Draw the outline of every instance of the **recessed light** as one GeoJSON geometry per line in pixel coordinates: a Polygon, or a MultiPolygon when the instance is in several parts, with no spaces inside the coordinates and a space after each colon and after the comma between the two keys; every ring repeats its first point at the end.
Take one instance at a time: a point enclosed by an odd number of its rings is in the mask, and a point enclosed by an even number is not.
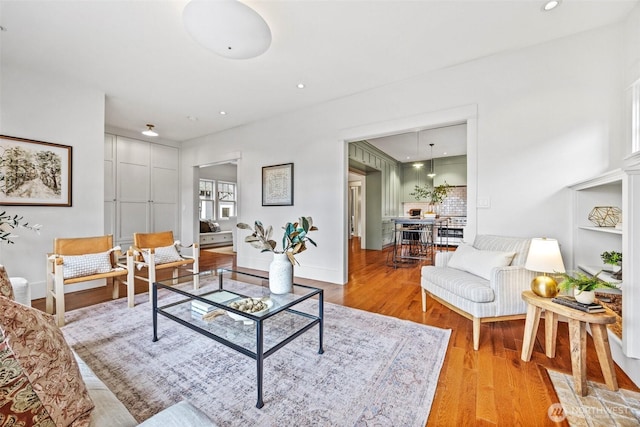
{"type": "Polygon", "coordinates": [[[298,83],[297,86],[298,89],[303,89],[305,88],[305,84],[303,83],[298,83]]]}
{"type": "Polygon", "coordinates": [[[198,121],[198,118],[194,116],[187,116],[187,119],[191,121],[198,121]]]}
{"type": "Polygon", "coordinates": [[[148,129],[141,132],[144,135],[152,137],[158,136],[158,133],[153,130],[154,129],[154,125],[152,124],[148,124],[146,125],[148,129]]]}
{"type": "Polygon", "coordinates": [[[561,1],[562,0],[548,0],[544,5],[542,9],[544,11],[550,11],[554,9],[560,5],[561,1]]]}
{"type": "Polygon", "coordinates": [[[220,111],[219,114],[221,115],[225,115],[228,113],[225,111],[220,111]]]}

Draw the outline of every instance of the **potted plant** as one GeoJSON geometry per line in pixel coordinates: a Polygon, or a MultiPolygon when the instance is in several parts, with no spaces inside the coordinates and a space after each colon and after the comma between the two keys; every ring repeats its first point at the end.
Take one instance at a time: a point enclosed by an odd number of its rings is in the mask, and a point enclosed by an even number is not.
{"type": "Polygon", "coordinates": [[[615,251],[606,251],[600,254],[603,263],[614,266],[613,271],[613,278],[618,280],[622,280],[622,271],[621,267],[622,263],[622,253],[615,251]]]}
{"type": "Polygon", "coordinates": [[[615,284],[604,281],[598,277],[601,271],[592,276],[579,272],[575,272],[573,276],[563,272],[561,275],[563,279],[559,285],[559,289],[566,291],[572,291],[577,301],[586,304],[594,303],[595,297],[595,289],[604,288],[618,289],[615,284]]]}
{"type": "MultiPolygon", "coordinates": [[[[282,250],[276,250],[277,242],[272,239],[273,229],[270,225],[266,229],[260,221],[255,221],[252,234],[246,237],[244,241],[263,252],[274,252],[274,258],[270,265],[269,274],[269,286],[272,293],[277,294],[284,294],[292,291],[293,277],[293,264],[299,264],[295,258],[295,255],[307,249],[306,243],[308,242],[317,247],[315,242],[307,236],[309,232],[319,230],[313,224],[312,217],[301,217],[298,221],[293,223],[289,222],[283,227],[284,233],[282,240],[282,250]]],[[[238,223],[237,228],[252,230],[251,226],[245,223],[238,223]]]]}
{"type": "Polygon", "coordinates": [[[452,187],[446,182],[438,186],[430,187],[426,185],[422,186],[416,185],[414,188],[414,192],[410,193],[410,195],[415,197],[418,202],[422,199],[426,199],[429,203],[428,213],[434,213],[436,205],[441,204],[447,196],[452,187]]]}
{"type": "Polygon", "coordinates": [[[24,221],[22,216],[8,214],[4,211],[0,213],[0,242],[3,242],[7,244],[14,244],[13,238],[16,237],[13,233],[13,230],[17,228],[23,228],[32,230],[38,232],[42,225],[38,224],[30,225],[29,223],[24,221]]]}

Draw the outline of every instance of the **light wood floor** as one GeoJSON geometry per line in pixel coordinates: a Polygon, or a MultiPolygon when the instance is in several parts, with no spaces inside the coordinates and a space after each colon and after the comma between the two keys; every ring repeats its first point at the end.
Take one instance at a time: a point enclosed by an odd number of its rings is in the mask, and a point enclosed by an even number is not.
{"type": "MultiPolygon", "coordinates": [[[[453,330],[427,426],[495,425],[520,426],[569,425],[565,422],[556,424],[547,417],[548,406],[558,401],[545,369],[548,368],[570,374],[571,368],[567,324],[560,323],[558,333],[557,356],[550,360],[544,355],[544,328],[541,322],[531,362],[520,361],[524,320],[482,324],[480,350],[474,351],[472,345],[472,325],[470,321],[431,300],[426,313],[421,311],[420,276],[420,265],[395,269],[386,265],[386,251],[359,250],[359,239],[353,239],[350,243],[349,280],[346,286],[342,286],[307,280],[300,281],[325,288],[325,301],[453,330]]],[[[109,289],[102,288],[68,295],[65,301],[69,310],[109,300],[111,293],[109,289]]],[[[201,257],[201,270],[223,267],[235,267],[235,256],[203,251],[201,257]]],[[[589,338],[587,364],[588,380],[604,382],[592,342],[589,338]]],[[[624,373],[616,366],[617,377],[620,387],[640,391],[624,373]]],[[[35,300],[34,307],[44,310],[44,300],[35,300]]],[[[146,292],[146,284],[136,285],[136,292],[146,292]]],[[[127,295],[123,288],[120,295],[127,295]]]]}

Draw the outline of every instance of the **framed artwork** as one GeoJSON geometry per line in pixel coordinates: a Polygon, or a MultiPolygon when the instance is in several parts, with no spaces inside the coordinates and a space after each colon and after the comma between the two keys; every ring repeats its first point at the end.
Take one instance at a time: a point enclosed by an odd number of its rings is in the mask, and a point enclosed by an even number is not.
{"type": "Polygon", "coordinates": [[[293,206],[293,163],[262,167],[262,206],[293,206]]]}
{"type": "Polygon", "coordinates": [[[0,135],[0,205],[72,206],[71,194],[72,147],[64,145],[0,135]]]}

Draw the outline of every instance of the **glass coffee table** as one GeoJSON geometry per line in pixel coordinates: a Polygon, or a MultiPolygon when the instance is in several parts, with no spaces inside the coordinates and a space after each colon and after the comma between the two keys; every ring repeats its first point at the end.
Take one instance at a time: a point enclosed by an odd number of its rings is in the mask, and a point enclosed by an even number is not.
{"type": "Polygon", "coordinates": [[[208,271],[197,274],[200,285],[200,289],[193,289],[192,284],[196,275],[187,276],[178,278],[179,286],[173,285],[174,279],[154,283],[152,292],[153,312],[153,342],[157,341],[158,321],[158,314],[162,315],[243,354],[256,360],[257,378],[257,408],[263,407],[263,363],[266,358],[305,332],[318,325],[319,341],[318,353],[323,354],[323,290],[309,286],[294,284],[292,293],[280,295],[271,294],[268,285],[268,278],[226,269],[220,269],[214,272],[208,271]],[[249,297],[259,312],[251,313],[236,308],[238,303],[246,302],[249,297]],[[311,299],[317,300],[317,309],[312,302],[304,302],[311,299]],[[160,294],[163,300],[157,301],[160,294]]]}

